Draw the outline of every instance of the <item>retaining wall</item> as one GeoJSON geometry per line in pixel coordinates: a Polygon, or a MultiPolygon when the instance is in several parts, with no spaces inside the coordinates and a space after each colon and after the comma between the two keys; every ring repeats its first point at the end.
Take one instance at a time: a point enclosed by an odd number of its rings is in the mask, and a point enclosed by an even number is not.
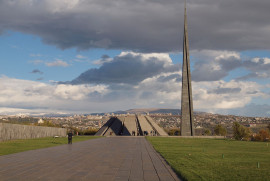
{"type": "Polygon", "coordinates": [[[168,137],[183,138],[200,138],[215,139],[223,139],[227,137],[225,136],[166,136],[168,137]]]}
{"type": "Polygon", "coordinates": [[[0,123],[0,141],[10,140],[15,139],[25,139],[38,138],[45,137],[58,136],[62,137],[66,136],[67,132],[66,128],[45,127],[39,126],[33,126],[23,125],[4,123],[0,123]]]}

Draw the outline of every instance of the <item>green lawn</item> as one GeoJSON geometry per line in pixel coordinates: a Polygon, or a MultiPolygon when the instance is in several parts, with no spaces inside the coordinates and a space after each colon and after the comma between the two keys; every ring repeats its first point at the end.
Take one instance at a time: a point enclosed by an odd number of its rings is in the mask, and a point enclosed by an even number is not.
{"type": "Polygon", "coordinates": [[[207,139],[177,138],[147,137],[147,138],[157,151],[163,156],[176,172],[179,175],[185,180],[229,180],[227,181],[236,180],[244,180],[242,181],[251,180],[270,180],[270,143],[262,142],[253,142],[229,140],[207,139]],[[258,161],[259,163],[259,169],[258,166],[258,161]]]}
{"type": "MultiPolygon", "coordinates": [[[[67,144],[68,141],[66,137],[61,138],[57,138],[47,137],[47,138],[27,139],[18,140],[14,140],[2,142],[0,142],[0,156],[24,151],[37,149],[55,146],[65,144],[67,144]]],[[[73,139],[73,143],[81,141],[83,141],[91,139],[99,138],[99,136],[74,136],[73,139]]]]}

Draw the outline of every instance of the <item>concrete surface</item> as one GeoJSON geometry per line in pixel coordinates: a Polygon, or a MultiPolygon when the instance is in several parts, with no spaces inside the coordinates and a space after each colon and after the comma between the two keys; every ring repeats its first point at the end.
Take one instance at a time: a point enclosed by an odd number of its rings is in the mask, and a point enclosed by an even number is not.
{"type": "Polygon", "coordinates": [[[140,136],[144,135],[144,133],[148,132],[148,136],[168,136],[168,134],[160,127],[154,121],[151,117],[147,116],[140,115],[136,116],[134,115],[130,115],[128,116],[121,116],[113,117],[104,124],[95,135],[100,136],[115,136],[119,135],[128,136],[135,136],[140,135],[140,136]],[[156,134],[153,134],[155,130],[156,134]],[[131,133],[135,133],[135,135],[133,134],[131,133]],[[138,122],[137,120],[138,117],[138,122]]]}
{"type": "Polygon", "coordinates": [[[15,180],[61,180],[76,180],[99,181],[109,181],[113,180],[118,181],[136,180],[141,181],[159,181],[157,180],[170,181],[179,180],[173,171],[147,141],[144,137],[130,137],[131,136],[111,137],[95,139],[76,143],[69,145],[65,145],[13,154],[4,156],[0,156],[0,181],[15,180]]]}
{"type": "Polygon", "coordinates": [[[135,115],[133,116],[121,117],[123,121],[124,125],[123,131],[123,135],[130,135],[128,136],[132,135],[133,130],[134,131],[136,136],[138,131],[136,123],[136,119],[135,115]]]}
{"type": "Polygon", "coordinates": [[[181,109],[181,113],[182,117],[181,126],[181,136],[195,136],[193,116],[193,107],[192,88],[191,75],[190,66],[189,47],[188,32],[187,21],[186,6],[185,6],[184,27],[183,51],[183,55],[182,74],[182,88],[181,109]]]}
{"type": "Polygon", "coordinates": [[[151,133],[151,132],[155,131],[154,130],[147,120],[146,120],[145,116],[138,116],[138,119],[140,123],[141,128],[143,133],[146,132],[147,132],[150,137],[151,133]]]}
{"type": "Polygon", "coordinates": [[[150,116],[146,116],[146,118],[150,124],[157,133],[159,136],[168,136],[168,135],[160,126],[159,127],[157,123],[155,123],[155,122],[150,116]]]}

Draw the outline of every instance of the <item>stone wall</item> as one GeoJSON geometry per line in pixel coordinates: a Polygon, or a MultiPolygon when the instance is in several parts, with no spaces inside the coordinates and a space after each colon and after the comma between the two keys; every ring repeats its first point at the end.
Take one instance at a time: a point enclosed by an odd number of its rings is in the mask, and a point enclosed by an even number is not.
{"type": "Polygon", "coordinates": [[[58,136],[62,137],[66,136],[67,132],[68,131],[64,128],[47,127],[37,126],[33,126],[23,125],[4,123],[0,123],[0,141],[10,140],[15,139],[27,139],[36,138],[47,137],[58,136]]]}

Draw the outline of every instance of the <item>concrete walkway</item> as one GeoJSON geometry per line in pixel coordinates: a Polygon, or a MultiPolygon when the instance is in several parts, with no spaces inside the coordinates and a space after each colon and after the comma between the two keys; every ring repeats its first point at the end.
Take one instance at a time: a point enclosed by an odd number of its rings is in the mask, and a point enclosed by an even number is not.
{"type": "Polygon", "coordinates": [[[147,181],[154,181],[159,180],[170,181],[179,180],[175,174],[166,163],[147,141],[144,137],[108,137],[75,143],[72,145],[64,145],[50,148],[28,151],[20,153],[3,156],[0,156],[0,181],[11,180],[68,180],[107,181],[111,180],[124,181],[130,180],[147,181]]]}

